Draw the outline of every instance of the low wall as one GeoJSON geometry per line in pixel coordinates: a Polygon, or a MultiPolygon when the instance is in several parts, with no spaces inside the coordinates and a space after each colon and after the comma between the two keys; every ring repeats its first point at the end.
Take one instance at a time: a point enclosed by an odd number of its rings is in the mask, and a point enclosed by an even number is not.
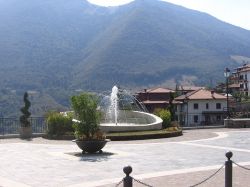
{"type": "Polygon", "coordinates": [[[145,120],[145,123],[135,123],[129,124],[123,123],[116,125],[115,124],[103,123],[100,124],[100,129],[105,132],[115,132],[134,131],[155,130],[158,130],[162,128],[162,119],[157,116],[154,115],[149,113],[135,111],[131,111],[126,113],[126,117],[130,118],[133,117],[137,119],[141,119],[140,118],[145,120]]]}
{"type": "Polygon", "coordinates": [[[250,118],[242,118],[240,119],[225,119],[224,122],[224,126],[228,128],[250,128],[250,118]]]}

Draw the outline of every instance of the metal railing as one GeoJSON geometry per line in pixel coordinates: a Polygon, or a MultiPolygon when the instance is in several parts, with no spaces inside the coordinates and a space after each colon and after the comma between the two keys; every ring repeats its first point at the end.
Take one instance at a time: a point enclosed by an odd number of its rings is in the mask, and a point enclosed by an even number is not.
{"type": "MultiPolygon", "coordinates": [[[[19,134],[19,130],[21,125],[20,124],[19,118],[15,117],[11,117],[13,118],[0,118],[0,135],[6,135],[15,134],[19,134]]],[[[32,133],[45,133],[47,129],[46,120],[44,117],[33,117],[29,118],[29,119],[32,126],[32,133]]]]}

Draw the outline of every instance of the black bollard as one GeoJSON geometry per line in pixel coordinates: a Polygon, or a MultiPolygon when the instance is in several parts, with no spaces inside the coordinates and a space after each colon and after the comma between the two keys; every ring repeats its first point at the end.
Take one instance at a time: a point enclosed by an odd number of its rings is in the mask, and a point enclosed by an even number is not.
{"type": "Polygon", "coordinates": [[[225,156],[226,156],[228,160],[226,161],[225,162],[225,187],[232,187],[232,161],[230,160],[233,155],[234,154],[230,151],[226,153],[225,156]]]}
{"type": "Polygon", "coordinates": [[[126,177],[124,177],[123,182],[123,187],[132,187],[133,185],[133,178],[130,176],[129,176],[132,171],[132,167],[131,166],[127,166],[123,168],[123,171],[126,175],[126,177]]]}

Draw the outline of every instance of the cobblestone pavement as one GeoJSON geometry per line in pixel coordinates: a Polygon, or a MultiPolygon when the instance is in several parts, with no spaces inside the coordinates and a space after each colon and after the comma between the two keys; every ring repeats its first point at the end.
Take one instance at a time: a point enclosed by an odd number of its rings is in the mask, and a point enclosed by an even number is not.
{"type": "MultiPolygon", "coordinates": [[[[201,130],[187,130],[182,137],[154,140],[115,142],[110,142],[103,150],[105,154],[86,155],[82,156],[76,145],[69,141],[53,141],[36,138],[31,141],[24,141],[17,139],[0,139],[0,161],[1,165],[0,174],[0,186],[33,186],[37,187],[42,186],[69,186],[74,187],[81,186],[85,187],[98,186],[113,186],[125,176],[121,169],[125,166],[130,164],[133,168],[132,176],[156,186],[189,186],[201,180],[222,165],[225,160],[225,151],[230,150],[234,152],[233,160],[244,165],[250,165],[250,129],[233,130],[227,129],[203,129],[201,130]]],[[[237,181],[245,177],[245,184],[249,184],[250,180],[246,175],[250,175],[249,171],[242,174],[241,168],[236,168],[235,171],[239,171],[234,175],[238,176],[236,181],[237,186],[244,186],[243,180],[237,181]]],[[[213,183],[206,183],[205,186],[222,186],[223,171],[211,181],[213,183]]]]}

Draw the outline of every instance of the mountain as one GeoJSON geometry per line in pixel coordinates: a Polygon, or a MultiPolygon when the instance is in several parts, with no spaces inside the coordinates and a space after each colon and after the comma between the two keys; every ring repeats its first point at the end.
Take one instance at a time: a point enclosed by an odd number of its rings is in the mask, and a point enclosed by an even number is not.
{"type": "MultiPolygon", "coordinates": [[[[16,90],[20,95],[27,90],[33,90],[50,97],[59,106],[69,106],[69,96],[79,89],[101,91],[110,89],[115,84],[130,88],[144,86],[164,84],[170,81],[174,82],[191,81],[196,84],[205,85],[223,80],[223,71],[225,67],[234,67],[250,57],[250,31],[223,22],[207,14],[157,0],[137,0],[127,5],[116,7],[102,7],[91,4],[85,0],[27,0],[23,1],[17,0],[0,0],[0,63],[1,67],[0,76],[1,93],[6,93],[6,90],[16,90]]],[[[0,106],[9,106],[5,99],[3,104],[0,99],[0,106]]],[[[7,113],[0,110],[4,115],[7,113]]],[[[16,108],[14,112],[20,110],[16,108]]]]}
{"type": "Polygon", "coordinates": [[[76,81],[80,80],[88,83],[90,87],[94,85],[100,87],[99,82],[104,80],[104,86],[109,85],[109,87],[114,84],[137,85],[160,84],[169,79],[180,79],[184,76],[195,76],[197,79],[196,83],[206,84],[209,79],[214,79],[218,80],[222,78],[223,70],[226,66],[232,66],[233,62],[230,56],[238,54],[242,56],[249,56],[250,38],[250,32],[223,22],[209,15],[170,4],[165,2],[143,0],[145,1],[137,1],[122,8],[129,10],[128,13],[117,20],[101,34],[95,42],[87,50],[93,52],[77,66],[77,69],[83,69],[82,73],[77,74],[76,81]]]}

